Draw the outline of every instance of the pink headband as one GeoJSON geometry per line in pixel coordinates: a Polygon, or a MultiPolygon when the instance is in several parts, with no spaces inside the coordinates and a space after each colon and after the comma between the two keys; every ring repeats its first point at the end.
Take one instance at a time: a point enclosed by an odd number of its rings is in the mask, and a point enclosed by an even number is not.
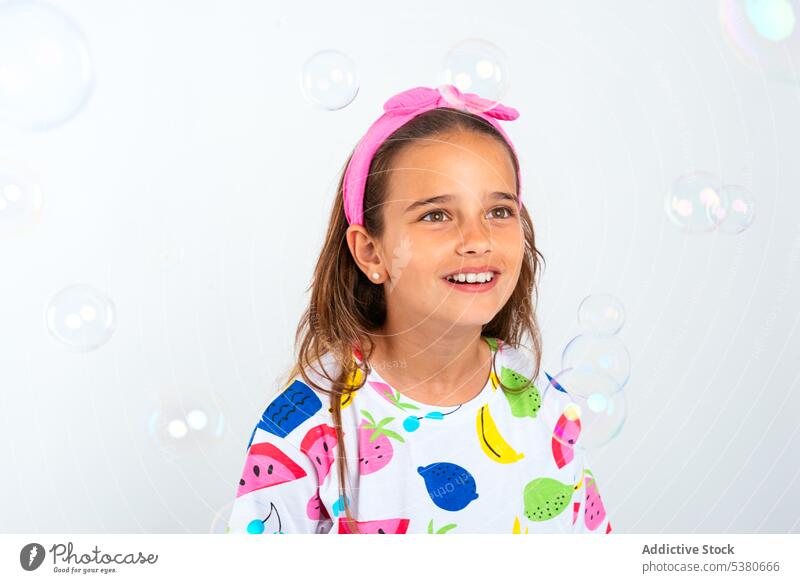
{"type": "MultiPolygon", "coordinates": [[[[343,188],[344,210],[349,224],[363,225],[363,195],[372,159],[379,146],[396,130],[415,117],[429,110],[441,107],[450,107],[481,116],[500,132],[516,155],[516,150],[507,135],[495,119],[512,120],[518,118],[519,114],[517,110],[481,97],[473,93],[461,93],[454,85],[443,85],[436,89],[425,87],[417,87],[399,93],[388,100],[384,105],[384,114],[373,123],[357,145],[345,172],[343,188]]],[[[520,183],[519,202],[521,207],[521,182],[518,175],[517,179],[520,183]]]]}

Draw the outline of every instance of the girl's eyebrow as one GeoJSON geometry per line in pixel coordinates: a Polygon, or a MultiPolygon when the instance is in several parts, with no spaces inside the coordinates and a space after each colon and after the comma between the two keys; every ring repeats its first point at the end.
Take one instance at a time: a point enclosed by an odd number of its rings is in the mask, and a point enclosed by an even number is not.
{"type": "MultiPolygon", "coordinates": [[[[404,213],[408,213],[420,207],[430,205],[451,201],[455,197],[451,194],[444,194],[416,201],[407,207],[404,213]]],[[[509,193],[497,191],[493,191],[485,195],[494,199],[500,199],[509,200],[515,203],[518,201],[517,196],[509,193]]]]}

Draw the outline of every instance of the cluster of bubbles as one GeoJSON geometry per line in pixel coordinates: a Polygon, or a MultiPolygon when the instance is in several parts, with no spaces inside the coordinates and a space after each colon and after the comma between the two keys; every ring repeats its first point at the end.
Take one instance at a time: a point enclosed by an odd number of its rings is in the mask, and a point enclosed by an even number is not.
{"type": "Polygon", "coordinates": [[[664,199],[665,212],[672,223],[686,232],[697,234],[716,231],[723,234],[734,235],[741,233],[752,224],[755,214],[755,203],[752,193],[743,186],[722,184],[721,180],[712,173],[705,171],[694,171],[681,176],[674,181],[664,199]]]}
{"type": "Polygon", "coordinates": [[[553,376],[546,373],[548,381],[542,397],[541,415],[549,427],[555,427],[553,438],[566,446],[589,450],[603,446],[619,434],[626,419],[626,399],[623,387],[629,380],[631,363],[628,350],[616,335],[623,326],[625,317],[624,307],[618,298],[610,294],[594,294],[585,298],[579,306],[578,319],[583,333],[572,339],[562,353],[561,372],[553,376]]]}
{"type": "MultiPolygon", "coordinates": [[[[0,3],[0,121],[21,130],[32,131],[50,130],[63,124],[75,116],[87,102],[93,90],[93,68],[89,50],[83,33],[70,17],[56,8],[34,0],[10,0],[0,3]]],[[[9,160],[0,160],[0,239],[28,233],[41,221],[43,197],[38,180],[31,171],[9,160]]]]}
{"type": "Polygon", "coordinates": [[[800,5],[799,0],[719,0],[719,15],[726,40],[739,59],[754,71],[772,80],[786,83],[797,84],[800,80],[800,5]]]}
{"type": "MultiPolygon", "coordinates": [[[[0,3],[0,121],[23,131],[52,131],[72,119],[84,108],[92,93],[94,84],[93,64],[86,39],[77,24],[61,10],[37,0],[10,0],[0,3]]],[[[90,285],[81,283],[67,286],[52,295],[44,304],[44,324],[46,329],[61,345],[74,352],[86,352],[107,344],[116,329],[117,317],[115,304],[105,293],[90,285]]],[[[147,430],[157,448],[168,457],[184,454],[220,439],[225,427],[224,406],[216,399],[202,397],[195,391],[183,391],[181,397],[159,398],[148,419],[147,430]]],[[[43,197],[39,179],[31,169],[9,159],[0,159],[0,240],[29,232],[42,221],[43,197]]],[[[171,257],[163,257],[167,264],[171,257]]]]}

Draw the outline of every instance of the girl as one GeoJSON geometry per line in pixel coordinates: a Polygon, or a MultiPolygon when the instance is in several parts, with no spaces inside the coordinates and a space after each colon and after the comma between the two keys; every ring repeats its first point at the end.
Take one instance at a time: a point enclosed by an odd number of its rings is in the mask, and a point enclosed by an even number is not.
{"type": "Polygon", "coordinates": [[[544,401],[534,381],[539,376],[541,341],[533,303],[542,257],[535,245],[532,221],[521,201],[519,163],[515,149],[497,120],[516,120],[517,110],[446,85],[436,89],[417,87],[393,96],[351,154],[339,184],[328,231],[311,286],[311,301],[297,328],[298,359],[276,396],[268,400],[250,438],[230,520],[230,531],[245,533],[470,533],[611,532],[597,483],[575,443],[580,433],[579,419],[566,394],[550,388],[544,401]],[[530,335],[533,351],[520,344],[524,332],[530,335]]]}

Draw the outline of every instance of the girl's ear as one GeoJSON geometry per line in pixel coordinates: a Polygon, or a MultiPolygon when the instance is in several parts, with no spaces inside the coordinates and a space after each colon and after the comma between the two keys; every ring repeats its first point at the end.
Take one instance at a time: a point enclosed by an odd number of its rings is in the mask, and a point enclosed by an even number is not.
{"type": "Polygon", "coordinates": [[[378,243],[367,232],[361,225],[351,225],[346,232],[346,239],[351,255],[358,266],[367,277],[373,281],[379,281],[385,271],[385,266],[379,254],[378,243]],[[374,278],[374,273],[378,273],[380,278],[374,278]]]}

